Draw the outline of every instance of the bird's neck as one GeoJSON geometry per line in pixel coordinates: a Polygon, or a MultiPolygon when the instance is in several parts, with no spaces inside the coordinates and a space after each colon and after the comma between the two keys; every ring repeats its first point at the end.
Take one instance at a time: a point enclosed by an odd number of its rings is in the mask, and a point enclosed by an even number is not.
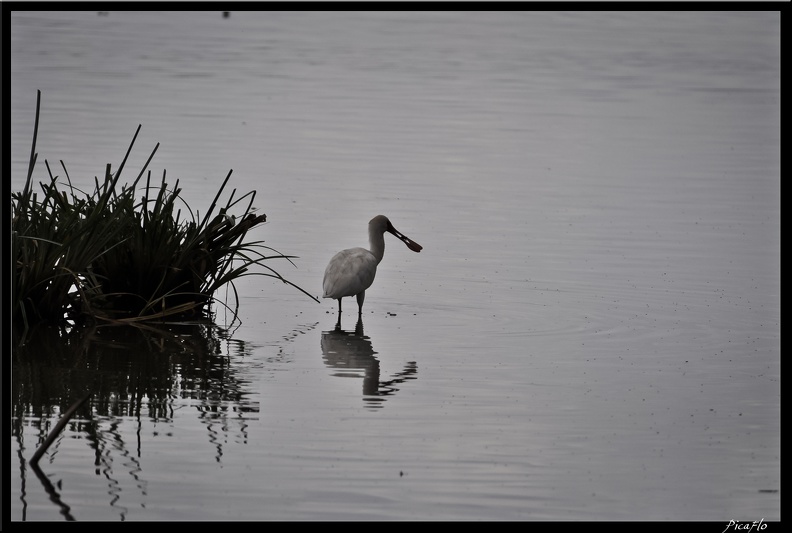
{"type": "Polygon", "coordinates": [[[373,231],[375,232],[370,232],[369,238],[370,244],[370,251],[375,257],[378,264],[383,259],[385,246],[384,234],[379,232],[373,231]]]}

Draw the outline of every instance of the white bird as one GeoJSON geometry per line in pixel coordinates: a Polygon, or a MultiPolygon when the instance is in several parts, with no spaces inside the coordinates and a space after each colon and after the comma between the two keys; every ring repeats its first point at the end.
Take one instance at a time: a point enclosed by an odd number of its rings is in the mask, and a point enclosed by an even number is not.
{"type": "Polygon", "coordinates": [[[420,252],[423,247],[418,244],[396,230],[387,217],[379,215],[369,221],[369,239],[371,250],[360,248],[347,249],[337,253],[330,261],[325,271],[323,282],[323,298],[330,298],[337,299],[339,303],[339,314],[337,327],[340,327],[341,309],[341,298],[348,296],[356,296],[359,309],[359,318],[362,314],[362,307],[365,296],[365,290],[371,286],[374,280],[377,267],[383,258],[385,245],[384,234],[387,230],[401,240],[414,252],[420,252]]]}

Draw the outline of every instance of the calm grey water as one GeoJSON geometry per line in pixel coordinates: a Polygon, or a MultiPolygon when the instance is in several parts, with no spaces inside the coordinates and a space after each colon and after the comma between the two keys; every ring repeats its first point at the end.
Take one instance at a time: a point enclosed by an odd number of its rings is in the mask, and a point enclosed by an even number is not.
{"type": "Polygon", "coordinates": [[[44,158],[59,176],[62,159],[75,186],[89,189],[108,163],[118,166],[138,124],[144,125],[127,169],[139,169],[158,141],[153,174],[180,180],[189,206],[204,211],[229,169],[239,193],[258,190],[256,204],[269,220],[252,235],[298,260],[271,264],[292,281],[319,296],[325,264],[341,248],[366,245],[366,223],[379,213],[425,248],[417,255],[391,237],[355,335],[355,303],[346,301],[342,334],[334,333],[335,301],[316,303],[272,278],[250,277],[239,283],[242,326],[215,334],[190,329],[177,344],[151,343],[146,354],[123,349],[133,341],[90,342],[77,363],[58,355],[13,367],[17,393],[12,401],[10,510],[11,520],[709,520],[780,520],[780,17],[773,12],[689,13],[231,12],[88,13],[15,12],[11,14],[11,187],[22,188],[30,149],[37,89],[43,92],[36,178],[45,180],[44,158]],[[78,382],[138,380],[136,388],[95,395],[44,457],[38,477],[27,462],[74,395],[59,376],[78,382]]]}

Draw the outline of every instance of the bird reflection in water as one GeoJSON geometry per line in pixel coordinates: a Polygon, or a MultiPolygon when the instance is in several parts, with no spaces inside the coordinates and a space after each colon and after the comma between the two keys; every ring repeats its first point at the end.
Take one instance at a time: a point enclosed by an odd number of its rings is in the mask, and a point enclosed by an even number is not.
{"type": "Polygon", "coordinates": [[[370,338],[364,335],[362,320],[358,320],[354,331],[343,330],[337,323],[335,330],[322,332],[321,343],[324,363],[330,368],[335,370],[333,376],[342,377],[363,378],[363,398],[367,406],[373,408],[381,408],[385,400],[399,390],[398,386],[403,383],[417,378],[417,362],[408,362],[402,371],[392,375],[389,380],[380,381],[380,362],[375,355],[370,338]]]}

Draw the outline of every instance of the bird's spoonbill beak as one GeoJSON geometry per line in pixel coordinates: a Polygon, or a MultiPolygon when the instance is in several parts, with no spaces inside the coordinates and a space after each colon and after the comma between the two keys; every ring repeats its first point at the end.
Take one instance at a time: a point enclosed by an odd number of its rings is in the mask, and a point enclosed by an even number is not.
{"type": "Polygon", "coordinates": [[[397,231],[390,223],[387,231],[388,231],[394,235],[407,245],[409,249],[415,252],[419,252],[422,250],[422,246],[415,242],[410,239],[406,236],[397,231]]]}

